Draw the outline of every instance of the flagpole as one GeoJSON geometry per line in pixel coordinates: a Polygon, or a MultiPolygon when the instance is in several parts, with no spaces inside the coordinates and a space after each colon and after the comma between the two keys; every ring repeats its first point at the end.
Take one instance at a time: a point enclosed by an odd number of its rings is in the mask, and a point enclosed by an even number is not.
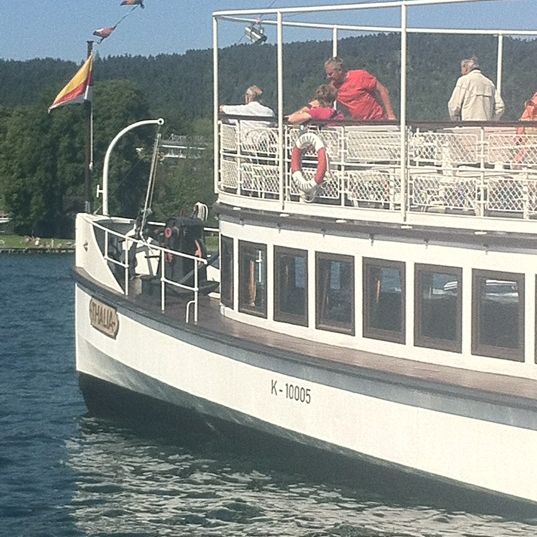
{"type": "MultiPolygon", "coordinates": [[[[93,99],[84,101],[86,130],[85,143],[85,213],[91,213],[91,183],[93,163],[93,99]]],[[[94,41],[88,39],[87,44],[87,59],[91,56],[93,49],[93,45],[94,41]]]]}

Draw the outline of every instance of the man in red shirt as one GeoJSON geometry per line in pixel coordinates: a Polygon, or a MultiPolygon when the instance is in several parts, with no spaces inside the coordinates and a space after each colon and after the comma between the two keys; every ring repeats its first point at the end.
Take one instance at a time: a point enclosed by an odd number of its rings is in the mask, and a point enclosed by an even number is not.
{"type": "Polygon", "coordinates": [[[343,62],[338,56],[325,61],[325,71],[331,85],[338,89],[337,100],[348,112],[353,119],[360,120],[392,120],[396,119],[391,102],[388,90],[375,77],[365,70],[354,70],[346,71],[343,66],[343,62]]]}

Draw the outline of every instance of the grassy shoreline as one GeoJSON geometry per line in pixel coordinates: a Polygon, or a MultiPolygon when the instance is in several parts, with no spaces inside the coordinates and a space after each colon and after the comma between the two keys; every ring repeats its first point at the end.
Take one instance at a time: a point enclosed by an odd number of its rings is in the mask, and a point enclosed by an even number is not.
{"type": "Polygon", "coordinates": [[[74,249],[75,243],[73,239],[44,238],[36,237],[22,236],[11,234],[0,234],[0,250],[7,249],[19,249],[23,250],[32,249],[41,249],[45,250],[52,249],[59,249],[63,250],[68,249],[74,249]]]}

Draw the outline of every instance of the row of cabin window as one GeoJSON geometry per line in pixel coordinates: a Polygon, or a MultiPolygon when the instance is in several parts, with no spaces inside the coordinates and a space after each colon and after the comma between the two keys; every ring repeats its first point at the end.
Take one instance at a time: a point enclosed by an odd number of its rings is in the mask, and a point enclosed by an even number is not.
{"type": "MultiPolygon", "coordinates": [[[[522,274],[494,272],[474,269],[472,279],[472,354],[522,361],[524,357],[524,278],[522,274]]],[[[459,352],[462,348],[462,272],[460,268],[421,264],[415,264],[415,309],[414,342],[416,346],[459,352]]],[[[363,337],[405,343],[405,263],[364,257],[363,262],[363,337]]],[[[316,252],[315,271],[316,328],[355,335],[354,257],[316,252]]],[[[274,247],[274,320],[308,326],[308,263],[307,250],[274,247]]],[[[238,307],[239,311],[263,317],[267,317],[267,246],[239,240],[239,278],[238,307]]],[[[221,300],[224,305],[233,308],[234,255],[232,238],[221,236],[221,300]]]]}

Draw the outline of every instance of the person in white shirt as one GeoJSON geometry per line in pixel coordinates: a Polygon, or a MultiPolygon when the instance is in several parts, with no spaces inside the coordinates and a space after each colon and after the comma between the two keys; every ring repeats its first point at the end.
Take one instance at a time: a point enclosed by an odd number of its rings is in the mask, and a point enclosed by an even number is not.
{"type": "Polygon", "coordinates": [[[461,72],[462,76],[458,79],[448,104],[448,108],[451,119],[455,121],[459,120],[466,121],[488,121],[500,119],[505,109],[503,100],[494,85],[494,83],[482,74],[479,67],[478,59],[475,56],[471,58],[462,60],[461,65],[461,72]]]}
{"type": "MultiPolygon", "coordinates": [[[[244,99],[245,103],[240,105],[221,105],[219,111],[227,115],[238,116],[257,116],[265,118],[274,118],[274,113],[272,109],[262,104],[261,99],[264,90],[253,84],[245,90],[244,99]]],[[[248,133],[253,130],[262,128],[270,125],[270,121],[240,120],[240,131],[242,140],[248,137],[248,133]]],[[[232,119],[233,123],[238,121],[236,119],[232,119]]]]}

